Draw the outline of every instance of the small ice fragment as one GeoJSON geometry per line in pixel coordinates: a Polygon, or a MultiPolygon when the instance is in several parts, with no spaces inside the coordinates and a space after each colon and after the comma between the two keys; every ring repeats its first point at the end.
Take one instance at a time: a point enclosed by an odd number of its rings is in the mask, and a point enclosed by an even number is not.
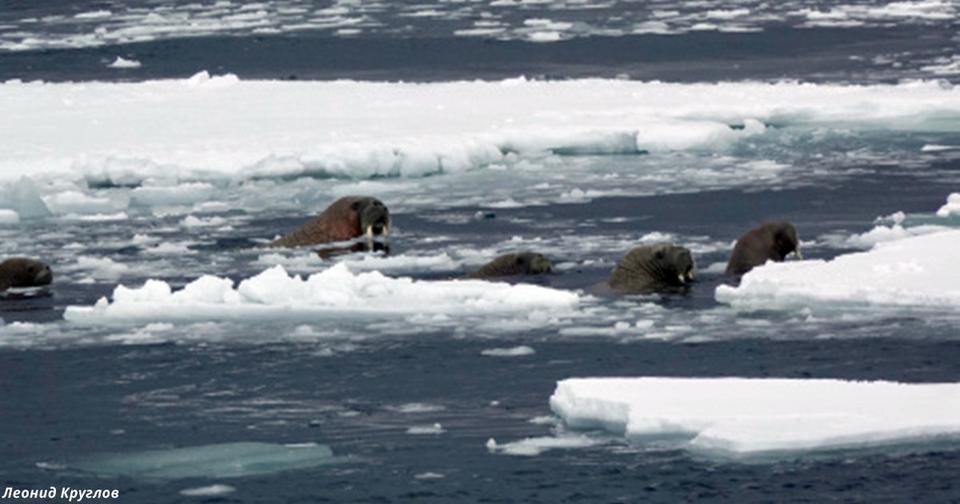
{"type": "Polygon", "coordinates": [[[231,486],[223,484],[216,484],[208,486],[184,489],[179,492],[181,495],[195,497],[206,497],[223,495],[231,493],[235,491],[235,488],[231,486]]]}

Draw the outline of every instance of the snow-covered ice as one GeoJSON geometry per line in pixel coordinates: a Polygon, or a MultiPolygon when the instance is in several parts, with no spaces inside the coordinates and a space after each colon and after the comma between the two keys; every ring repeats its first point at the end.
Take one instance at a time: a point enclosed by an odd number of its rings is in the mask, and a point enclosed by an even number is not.
{"type": "Polygon", "coordinates": [[[151,279],[139,288],[116,287],[112,302],[104,297],[91,307],[70,306],[63,315],[69,321],[90,323],[107,322],[180,321],[213,320],[315,319],[319,316],[406,316],[416,314],[468,315],[525,312],[532,310],[569,310],[578,304],[580,297],[577,293],[530,285],[515,285],[474,280],[418,281],[407,277],[391,278],[377,272],[353,274],[343,263],[304,279],[299,276],[290,276],[280,265],[240,282],[235,288],[233,280],[207,275],[196,280],[176,292],[165,282],[151,279]]]}
{"type": "MultiPolygon", "coordinates": [[[[198,184],[204,181],[329,174],[349,177],[404,176],[459,172],[500,162],[511,152],[627,153],[644,151],[713,150],[766,132],[765,123],[870,127],[880,125],[895,130],[941,130],[960,116],[960,88],[949,89],[932,82],[866,86],[792,83],[748,83],[688,84],[610,80],[454,82],[423,84],[338,81],[324,82],[243,81],[234,76],[212,76],[204,71],[189,79],[122,83],[0,83],[0,107],[6,120],[0,126],[0,181],[27,175],[39,179],[57,176],[100,183],[131,184],[151,179],[198,184]]],[[[210,186],[144,187],[132,195],[136,202],[192,202],[209,196],[210,186]]]]}
{"type": "Polygon", "coordinates": [[[953,193],[948,196],[947,202],[937,210],[936,215],[939,217],[947,217],[956,215],[960,215],[960,193],[953,193]]]}
{"type": "Polygon", "coordinates": [[[578,429],[601,429],[636,440],[671,440],[690,450],[723,456],[743,457],[812,451],[821,451],[936,442],[960,437],[960,383],[910,384],[891,382],[865,382],[822,379],[672,378],[644,377],[640,378],[587,378],[560,380],[550,400],[550,407],[570,427],[578,429]]]}
{"type": "Polygon", "coordinates": [[[715,296],[718,301],[743,310],[783,309],[815,307],[824,308],[840,308],[867,305],[888,305],[942,308],[954,308],[960,305],[960,270],[956,266],[956,251],[960,246],[960,231],[950,230],[878,244],[869,251],[841,255],[831,260],[814,260],[771,263],[756,268],[743,276],[738,287],[723,285],[717,287],[715,296]]]}

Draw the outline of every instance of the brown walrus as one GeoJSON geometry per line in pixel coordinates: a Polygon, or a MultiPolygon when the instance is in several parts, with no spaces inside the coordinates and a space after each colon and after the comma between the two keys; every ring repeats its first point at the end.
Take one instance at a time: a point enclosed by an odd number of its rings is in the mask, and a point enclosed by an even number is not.
{"type": "Polygon", "coordinates": [[[300,247],[352,240],[366,235],[369,248],[374,250],[373,241],[374,236],[388,236],[390,229],[390,218],[388,209],[380,200],[370,197],[349,196],[338,199],[317,216],[295,231],[268,244],[272,247],[300,247]]]}
{"type": "Polygon", "coordinates": [[[802,258],[799,247],[799,241],[796,229],[789,221],[771,221],[763,224],[747,232],[738,239],[731,254],[725,273],[732,276],[743,275],[755,267],[763,264],[770,260],[781,262],[791,253],[795,252],[798,257],[802,258]]]}
{"type": "Polygon", "coordinates": [[[52,272],[49,266],[43,262],[32,259],[19,257],[4,260],[0,265],[0,291],[5,291],[11,288],[21,288],[36,287],[48,285],[52,282],[53,276],[52,272]]]}
{"type": "Polygon", "coordinates": [[[691,253],[687,248],[667,243],[663,243],[637,247],[628,252],[619,262],[608,280],[608,287],[621,293],[646,293],[683,287],[694,280],[696,265],[691,253]]]}
{"type": "Polygon", "coordinates": [[[546,257],[541,254],[533,252],[519,252],[499,256],[483,266],[477,271],[471,274],[470,278],[487,278],[543,274],[552,272],[552,264],[546,257]]]}

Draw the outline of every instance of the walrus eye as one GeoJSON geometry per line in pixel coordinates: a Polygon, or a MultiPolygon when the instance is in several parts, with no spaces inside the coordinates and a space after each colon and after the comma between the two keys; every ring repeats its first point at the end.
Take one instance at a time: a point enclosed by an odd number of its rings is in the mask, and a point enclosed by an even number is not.
{"type": "Polygon", "coordinates": [[[662,250],[658,250],[655,254],[655,258],[659,260],[665,259],[664,258],[665,256],[663,251],[662,250]]]}
{"type": "Polygon", "coordinates": [[[36,274],[36,267],[34,266],[29,266],[28,268],[28,272],[31,276],[32,275],[36,274]]]}
{"type": "Polygon", "coordinates": [[[521,265],[522,265],[525,263],[525,259],[522,257],[518,257],[516,260],[516,264],[521,265]]]}
{"type": "Polygon", "coordinates": [[[360,207],[360,202],[355,202],[351,204],[351,209],[354,210],[358,210],[360,207]]]}

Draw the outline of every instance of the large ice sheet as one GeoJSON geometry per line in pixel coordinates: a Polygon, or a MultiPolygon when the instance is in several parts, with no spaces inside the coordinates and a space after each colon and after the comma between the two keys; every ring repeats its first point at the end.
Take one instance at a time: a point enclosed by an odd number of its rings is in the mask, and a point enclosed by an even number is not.
{"type": "Polygon", "coordinates": [[[209,445],[92,456],[70,463],[68,467],[94,473],[103,476],[122,476],[146,479],[215,478],[228,478],[268,474],[288,470],[314,467],[336,461],[329,447],[313,443],[286,445],[258,442],[237,442],[209,445]]]}
{"type": "Polygon", "coordinates": [[[864,382],[822,379],[675,378],[644,377],[640,378],[587,378],[561,380],[550,400],[551,409],[570,427],[581,429],[599,428],[637,440],[672,440],[690,450],[723,456],[763,456],[795,452],[833,450],[924,443],[960,437],[960,383],[908,384],[892,382],[864,382]]]}
{"type": "MultiPolygon", "coordinates": [[[[205,71],[189,79],[122,83],[0,83],[0,137],[0,181],[27,175],[38,179],[54,175],[97,183],[134,184],[150,179],[192,182],[305,175],[370,176],[410,176],[457,172],[501,162],[514,152],[608,153],[722,149],[743,138],[765,134],[765,123],[877,128],[896,130],[956,131],[960,122],[960,90],[929,82],[867,86],[785,83],[686,84],[608,80],[464,82],[422,84],[339,81],[331,82],[243,81],[232,75],[211,77],[205,71]]],[[[134,199],[152,202],[175,196],[145,187],[134,199]]],[[[203,199],[209,186],[195,185],[189,194],[203,199]]]]}
{"type": "Polygon", "coordinates": [[[212,276],[204,276],[175,291],[165,281],[149,280],[140,288],[116,287],[112,302],[104,297],[91,307],[73,306],[66,308],[64,318],[76,322],[125,322],[220,320],[315,320],[319,317],[355,316],[398,317],[426,314],[457,315],[499,314],[573,309],[581,298],[577,293],[530,285],[514,285],[474,280],[418,281],[407,277],[391,278],[377,272],[353,274],[345,264],[339,264],[305,279],[288,274],[282,266],[276,266],[241,282],[235,288],[233,280],[212,276]]]}
{"type": "Polygon", "coordinates": [[[816,260],[776,263],[770,263],[754,269],[742,277],[740,285],[736,287],[725,285],[717,287],[715,296],[718,301],[744,310],[785,309],[812,307],[848,307],[860,305],[890,305],[919,307],[952,308],[960,306],[960,270],[956,266],[956,252],[960,246],[960,230],[949,230],[878,244],[869,251],[842,255],[830,261],[816,260]]]}

